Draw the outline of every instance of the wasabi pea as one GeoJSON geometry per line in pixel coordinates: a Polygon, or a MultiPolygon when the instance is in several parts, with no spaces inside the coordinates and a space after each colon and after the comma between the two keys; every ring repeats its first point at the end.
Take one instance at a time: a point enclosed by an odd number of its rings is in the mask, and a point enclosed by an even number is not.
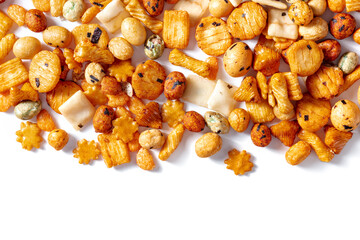
{"type": "Polygon", "coordinates": [[[85,5],[83,1],[81,0],[67,0],[63,6],[63,17],[67,20],[73,22],[80,20],[80,19],[83,14],[85,10],[85,5]]]}
{"type": "Polygon", "coordinates": [[[207,112],[206,112],[204,116],[206,124],[209,127],[212,132],[219,134],[224,134],[228,133],[230,129],[230,125],[228,121],[225,117],[220,114],[216,112],[209,111],[207,112]]]}
{"type": "Polygon", "coordinates": [[[354,52],[348,52],[343,55],[342,56],[339,61],[338,66],[344,73],[345,74],[349,74],[354,71],[354,70],[358,64],[358,55],[354,52]]]}
{"type": "Polygon", "coordinates": [[[146,56],[147,56],[151,59],[157,59],[162,56],[165,46],[164,42],[159,35],[153,35],[149,37],[145,43],[145,47],[144,49],[146,56]]]}
{"type": "Polygon", "coordinates": [[[22,120],[28,120],[36,116],[41,110],[42,109],[40,101],[33,101],[27,100],[29,101],[25,101],[21,102],[15,106],[14,111],[16,117],[22,120]]]}

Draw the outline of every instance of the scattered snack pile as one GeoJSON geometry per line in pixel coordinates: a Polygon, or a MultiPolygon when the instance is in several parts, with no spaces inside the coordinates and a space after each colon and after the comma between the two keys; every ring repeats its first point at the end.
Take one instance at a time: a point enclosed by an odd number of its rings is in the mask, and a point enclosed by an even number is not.
{"type": "MultiPolygon", "coordinates": [[[[330,100],[345,92],[360,78],[359,56],[354,52],[348,52],[341,56],[341,45],[337,40],[353,37],[355,43],[360,44],[360,29],[356,29],[356,20],[349,12],[360,11],[360,0],[270,0],[165,0],[75,0],[32,0],[35,9],[25,9],[15,3],[0,11],[0,111],[5,112],[14,107],[15,116],[22,120],[35,120],[21,123],[20,130],[16,132],[18,142],[27,150],[40,147],[43,140],[41,132],[48,131],[48,144],[58,151],[68,144],[69,136],[65,130],[58,129],[51,115],[60,114],[78,131],[92,121],[95,132],[99,133],[97,141],[82,139],[73,148],[74,157],[79,159],[79,163],[88,164],[102,155],[107,168],[130,162],[130,152],[137,152],[136,159],[137,165],[144,170],[152,170],[156,166],[150,149],[160,149],[159,159],[166,161],[180,144],[185,131],[198,132],[209,130],[195,142],[195,152],[201,158],[207,158],[219,152],[223,144],[221,134],[227,134],[231,128],[240,133],[245,131],[252,120],[251,139],[257,147],[267,147],[274,136],[289,148],[285,155],[286,161],[292,165],[301,164],[313,149],[321,161],[328,162],[343,149],[360,123],[360,111],[357,103],[344,99],[332,106],[330,100]],[[14,23],[35,32],[42,32],[43,42],[51,47],[53,51],[43,50],[40,41],[33,37],[18,38],[8,31],[14,23]],[[162,56],[165,47],[172,49],[168,58],[169,63],[191,70],[195,74],[187,76],[177,71],[166,73],[164,67],[155,60],[162,56]],[[210,57],[204,60],[194,59],[181,50],[188,48],[191,30],[194,26],[197,46],[210,57]],[[219,67],[218,57],[223,56],[223,68],[230,77],[245,77],[238,88],[216,77],[219,67]],[[48,26],[47,17],[51,16],[82,23],[70,31],[62,26],[48,26]],[[210,109],[204,116],[194,111],[185,112],[182,100],[210,109]],[[134,54],[145,54],[149,59],[141,64],[130,61],[134,54]],[[46,101],[54,112],[43,109],[39,94],[46,94],[46,101]],[[328,7],[333,12],[333,18],[327,23],[322,17],[328,7]],[[253,50],[243,41],[255,38],[259,39],[253,50]],[[289,66],[290,72],[279,72],[281,59],[289,66]],[[173,130],[166,136],[161,130],[164,121],[173,130]],[[168,101],[161,105],[155,101],[163,92],[168,101]],[[16,58],[2,62],[12,49],[16,58]],[[144,53],[134,53],[134,46],[144,46],[144,53]],[[256,72],[255,76],[245,76],[252,67],[256,72]],[[325,139],[321,139],[316,132],[324,129],[325,139]],[[237,108],[237,102],[245,102],[246,109],[237,108]],[[22,63],[26,58],[31,60],[29,69],[22,63]],[[276,119],[281,121],[269,127],[265,124],[276,119]],[[304,79],[307,91],[302,90],[300,82],[304,79]],[[140,133],[139,126],[150,128],[140,133]],[[323,40],[330,33],[334,39],[323,40]],[[204,16],[208,9],[212,16],[204,16]],[[108,32],[117,36],[110,39],[108,32]],[[154,34],[148,37],[146,29],[154,34]],[[101,24],[92,23],[96,18],[101,24]],[[69,46],[74,41],[75,45],[73,49],[69,46]],[[295,142],[297,136],[301,141],[295,142]]],[[[244,150],[232,149],[224,163],[237,175],[252,171],[251,155],[244,150]]],[[[360,103],[360,88],[357,96],[360,103]]]]}

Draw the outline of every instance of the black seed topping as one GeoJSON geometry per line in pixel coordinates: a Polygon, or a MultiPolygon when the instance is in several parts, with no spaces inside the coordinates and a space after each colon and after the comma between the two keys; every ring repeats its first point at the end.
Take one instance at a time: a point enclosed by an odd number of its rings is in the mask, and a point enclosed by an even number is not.
{"type": "Polygon", "coordinates": [[[302,115],[300,111],[299,113],[299,117],[302,117],[302,115]]]}
{"type": "Polygon", "coordinates": [[[147,3],[150,8],[150,1],[147,2],[147,3]]]}
{"type": "Polygon", "coordinates": [[[99,78],[98,80],[95,76],[91,75],[90,76],[92,83],[94,81],[99,82],[99,78]]]}
{"type": "Polygon", "coordinates": [[[100,38],[102,34],[102,30],[101,29],[97,27],[94,31],[94,32],[91,38],[91,43],[96,44],[98,43],[100,38]]]}
{"type": "Polygon", "coordinates": [[[257,128],[257,131],[261,131],[260,130],[262,124],[260,123],[257,128]]]}
{"type": "Polygon", "coordinates": [[[159,79],[155,80],[160,83],[163,83],[163,80],[159,79]]]}
{"type": "Polygon", "coordinates": [[[224,0],[227,4],[228,4],[228,0],[224,0]]]}
{"type": "Polygon", "coordinates": [[[323,82],[321,83],[325,86],[327,86],[327,82],[323,82]]]}
{"type": "Polygon", "coordinates": [[[60,41],[63,43],[64,43],[64,41],[60,41]]]}
{"type": "Polygon", "coordinates": [[[99,6],[99,7],[103,7],[104,5],[97,2],[93,2],[93,4],[99,6]]]}
{"type": "Polygon", "coordinates": [[[240,72],[244,70],[244,67],[242,67],[241,69],[240,67],[240,72]]]}
{"type": "Polygon", "coordinates": [[[155,6],[153,6],[151,7],[154,12],[156,12],[156,10],[155,6]]]}
{"type": "Polygon", "coordinates": [[[204,25],[202,22],[199,26],[199,27],[203,27],[204,25]]]}
{"type": "Polygon", "coordinates": [[[345,100],[341,100],[341,101],[345,106],[347,104],[345,100]]]}
{"type": "Polygon", "coordinates": [[[232,87],[234,86],[228,85],[226,86],[230,89],[234,88],[232,87]]]}
{"type": "Polygon", "coordinates": [[[34,14],[36,17],[41,18],[41,15],[35,14],[34,14]]]}
{"type": "Polygon", "coordinates": [[[140,77],[143,77],[143,74],[142,73],[138,73],[139,78],[140,77]]]}
{"type": "Polygon", "coordinates": [[[218,129],[217,134],[221,133],[221,130],[219,130],[218,129]]]}
{"type": "Polygon", "coordinates": [[[333,19],[330,20],[334,23],[337,23],[337,20],[333,18],[333,19]]]}
{"type": "Polygon", "coordinates": [[[216,26],[220,26],[221,24],[222,23],[217,23],[216,26]]]}
{"type": "Polygon", "coordinates": [[[247,16],[246,15],[244,12],[242,15],[243,18],[247,16]]]}
{"type": "Polygon", "coordinates": [[[295,17],[299,16],[297,15],[299,14],[295,13],[295,17]]]}
{"type": "Polygon", "coordinates": [[[345,20],[346,18],[347,17],[341,16],[340,19],[345,20]]]}
{"type": "Polygon", "coordinates": [[[260,138],[260,140],[267,137],[265,136],[267,135],[262,135],[260,138]]]}
{"type": "Polygon", "coordinates": [[[308,115],[304,115],[304,120],[307,121],[309,120],[309,116],[308,115]]]}
{"type": "Polygon", "coordinates": [[[344,129],[347,130],[353,129],[353,127],[345,125],[343,125],[344,129]]]}
{"type": "Polygon", "coordinates": [[[186,83],[183,82],[178,81],[174,82],[174,83],[172,87],[172,91],[173,90],[178,86],[182,86],[181,85],[186,83]]]}
{"type": "Polygon", "coordinates": [[[245,50],[249,50],[250,49],[246,44],[245,49],[245,50]]]}
{"type": "Polygon", "coordinates": [[[248,70],[250,69],[250,66],[249,66],[245,69],[248,70]]]}
{"type": "Polygon", "coordinates": [[[231,50],[238,44],[236,43],[232,45],[229,49],[230,50],[231,50]]]}
{"type": "Polygon", "coordinates": [[[284,12],[283,11],[282,16],[286,16],[286,12],[284,12]]]}
{"type": "Polygon", "coordinates": [[[81,128],[84,126],[81,124],[79,124],[78,127],[81,128]]]}
{"type": "Polygon", "coordinates": [[[265,131],[264,130],[260,131],[264,134],[265,134],[265,131]]]}
{"type": "Polygon", "coordinates": [[[291,22],[295,22],[295,19],[294,18],[290,19],[293,21],[291,22]]]}
{"type": "Polygon", "coordinates": [[[43,64],[47,67],[48,67],[48,63],[43,64]]]}
{"type": "Polygon", "coordinates": [[[213,22],[212,25],[216,26],[218,24],[215,22],[213,22]]]}
{"type": "Polygon", "coordinates": [[[39,88],[40,84],[40,82],[39,78],[35,78],[36,87],[39,88]]]}
{"type": "Polygon", "coordinates": [[[339,32],[342,32],[344,30],[345,26],[346,25],[342,25],[339,30],[339,32]]]}
{"type": "Polygon", "coordinates": [[[104,113],[105,115],[109,116],[110,113],[109,112],[108,108],[105,108],[104,113]]]}
{"type": "Polygon", "coordinates": [[[310,45],[307,45],[307,47],[309,50],[313,50],[312,49],[310,45]]]}
{"type": "Polygon", "coordinates": [[[47,44],[51,46],[53,44],[50,42],[47,44]]]}
{"type": "Polygon", "coordinates": [[[89,32],[87,32],[87,37],[90,38],[91,37],[91,33],[89,32]]]}

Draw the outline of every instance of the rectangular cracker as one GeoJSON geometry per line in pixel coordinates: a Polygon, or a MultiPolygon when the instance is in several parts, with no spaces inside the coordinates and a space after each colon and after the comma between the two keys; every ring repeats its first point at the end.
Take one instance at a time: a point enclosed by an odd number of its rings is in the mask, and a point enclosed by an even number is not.
{"type": "Polygon", "coordinates": [[[190,20],[189,15],[186,11],[178,10],[165,10],[164,17],[163,39],[165,43],[167,48],[172,48],[185,49],[188,45],[189,41],[190,29],[190,20]]]}
{"type": "Polygon", "coordinates": [[[11,87],[16,86],[23,83],[29,79],[29,75],[28,71],[22,62],[20,58],[15,58],[13,59],[8,61],[0,65],[0,92],[8,91],[11,87]]]}

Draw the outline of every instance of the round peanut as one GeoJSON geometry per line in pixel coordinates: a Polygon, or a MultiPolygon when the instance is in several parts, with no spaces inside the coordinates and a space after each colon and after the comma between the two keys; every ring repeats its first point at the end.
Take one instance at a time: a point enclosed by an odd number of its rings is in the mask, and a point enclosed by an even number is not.
{"type": "Polygon", "coordinates": [[[26,25],[31,31],[36,32],[41,32],[45,30],[47,26],[47,20],[44,14],[40,11],[36,9],[32,9],[28,11],[27,12],[25,16],[25,23],[26,25]]]}
{"type": "Polygon", "coordinates": [[[311,152],[311,147],[309,143],[302,141],[300,141],[298,142],[289,148],[285,155],[286,160],[289,164],[293,165],[297,165],[299,164],[308,157],[311,152]]]}
{"type": "Polygon", "coordinates": [[[81,17],[85,11],[86,6],[83,0],[67,0],[63,6],[62,13],[63,13],[63,17],[69,21],[73,22],[77,21],[81,19],[81,17]]]}
{"type": "Polygon", "coordinates": [[[254,125],[251,131],[251,138],[254,144],[255,145],[259,147],[265,147],[269,145],[271,141],[272,137],[271,136],[271,132],[269,128],[265,125],[261,123],[258,123],[254,125]]]}
{"type": "Polygon", "coordinates": [[[358,44],[360,44],[360,28],[358,29],[354,32],[353,37],[354,41],[358,44]]]}
{"type": "Polygon", "coordinates": [[[133,47],[131,45],[127,40],[121,37],[115,37],[110,40],[109,45],[108,47],[112,54],[118,59],[122,60],[126,60],[131,59],[134,53],[133,47]]]}
{"type": "Polygon", "coordinates": [[[156,129],[150,129],[152,130],[147,130],[141,133],[139,137],[139,144],[140,144],[142,148],[149,149],[156,149],[160,148],[164,145],[165,141],[165,137],[163,133],[160,130],[156,129]]]}
{"type": "Polygon", "coordinates": [[[360,110],[358,106],[353,102],[349,100],[339,100],[333,107],[331,113],[331,121],[334,127],[340,131],[350,132],[358,127],[360,123],[360,110]]]}
{"type": "Polygon", "coordinates": [[[229,132],[230,128],[229,122],[228,121],[225,117],[220,114],[216,112],[209,111],[207,112],[206,112],[204,116],[206,124],[210,129],[213,132],[219,134],[225,134],[229,132]]]}
{"type": "Polygon", "coordinates": [[[105,72],[101,64],[97,63],[91,63],[86,67],[85,72],[85,78],[88,83],[96,85],[101,83],[102,80],[105,76],[105,72]]]}
{"type": "Polygon", "coordinates": [[[61,129],[55,129],[49,133],[48,137],[48,141],[49,145],[53,147],[54,149],[58,151],[64,148],[67,143],[69,139],[69,136],[66,131],[65,131],[61,129]]]}
{"type": "Polygon", "coordinates": [[[48,45],[54,47],[66,48],[67,47],[71,44],[72,39],[72,35],[70,31],[63,27],[57,26],[51,26],[44,30],[43,35],[43,41],[48,45]]]}
{"type": "Polygon", "coordinates": [[[327,6],[327,4],[326,0],[310,0],[308,3],[308,5],[312,8],[314,16],[320,16],[324,14],[326,10],[327,6]]]}
{"type": "Polygon", "coordinates": [[[190,112],[186,112],[186,113],[183,120],[184,127],[188,130],[194,132],[201,132],[205,127],[205,121],[203,117],[198,113],[194,111],[188,111],[190,112]]]}
{"type": "Polygon", "coordinates": [[[344,73],[345,74],[349,74],[353,72],[357,66],[359,61],[359,56],[354,52],[348,52],[343,55],[342,56],[339,61],[338,66],[344,73]]]}
{"type": "Polygon", "coordinates": [[[13,52],[16,57],[23,59],[32,59],[37,53],[41,51],[41,45],[40,41],[36,38],[32,37],[28,36],[30,37],[23,37],[17,40],[14,45],[13,48],[13,52]]]}
{"type": "Polygon", "coordinates": [[[230,124],[230,125],[235,131],[240,132],[244,132],[248,127],[250,119],[250,114],[245,110],[241,108],[236,108],[238,109],[234,109],[230,114],[228,120],[230,124]]]}
{"type": "Polygon", "coordinates": [[[115,113],[114,109],[108,106],[104,105],[101,106],[97,108],[93,118],[93,125],[96,133],[107,133],[111,131],[112,127],[112,121],[115,117],[115,113]]]}
{"type": "Polygon", "coordinates": [[[195,151],[197,155],[198,156],[202,158],[206,158],[211,156],[215,154],[222,149],[222,139],[218,134],[214,133],[206,133],[197,140],[195,144],[195,151]]]}
{"type": "Polygon", "coordinates": [[[146,39],[146,31],[144,27],[140,21],[134,18],[130,17],[129,17],[125,19],[124,19],[121,25],[121,32],[126,40],[131,44],[137,46],[143,45],[145,43],[146,39]]]}
{"type": "Polygon", "coordinates": [[[184,75],[182,73],[174,71],[175,72],[171,72],[166,78],[164,86],[164,94],[167,99],[171,100],[175,100],[181,98],[185,90],[185,87],[186,79],[184,75]]]}
{"type": "Polygon", "coordinates": [[[324,54],[324,61],[328,61],[330,62],[336,60],[339,55],[340,55],[341,51],[341,46],[339,42],[331,39],[332,40],[326,40],[318,44],[319,48],[322,49],[322,50],[324,54]]]}
{"type": "Polygon", "coordinates": [[[328,33],[328,26],[326,21],[320,17],[315,17],[308,25],[304,26],[300,26],[299,28],[299,32],[300,36],[302,36],[304,40],[308,40],[317,41],[322,39],[326,37],[328,33]]]}
{"type": "Polygon", "coordinates": [[[230,1],[220,0],[211,0],[209,4],[209,10],[212,15],[219,18],[223,17],[227,17],[232,11],[234,8],[230,1]]]}

